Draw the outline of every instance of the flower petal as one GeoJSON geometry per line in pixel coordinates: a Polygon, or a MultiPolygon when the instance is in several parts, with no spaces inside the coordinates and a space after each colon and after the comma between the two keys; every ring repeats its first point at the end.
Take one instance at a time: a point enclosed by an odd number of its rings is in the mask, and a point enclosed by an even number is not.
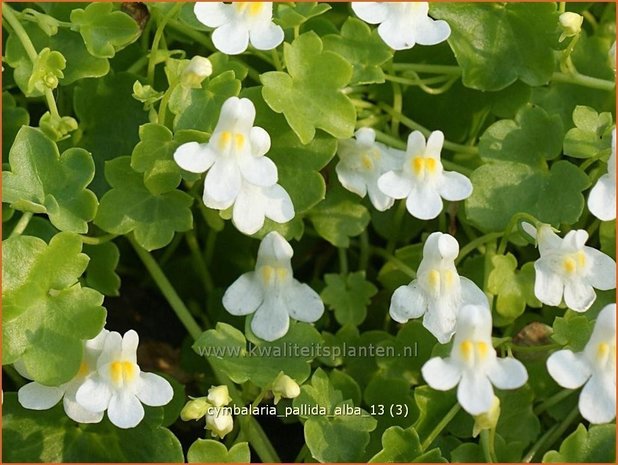
{"type": "Polygon", "coordinates": [[[523,364],[518,360],[511,357],[505,358],[496,358],[494,363],[491,364],[487,374],[492,384],[500,389],[515,389],[524,385],[528,378],[527,370],[523,364]]]}
{"type": "Polygon", "coordinates": [[[270,136],[267,131],[260,127],[252,127],[250,130],[250,139],[252,150],[252,154],[255,156],[263,156],[270,150],[271,146],[271,140],[270,136]]]}
{"type": "Polygon", "coordinates": [[[108,408],[112,394],[108,384],[97,376],[87,379],[78,389],[76,393],[76,400],[81,406],[90,411],[95,412],[102,412],[108,408]]]}
{"type": "Polygon", "coordinates": [[[226,23],[231,19],[230,15],[229,6],[224,4],[223,2],[196,2],[194,9],[194,13],[199,22],[209,27],[216,28],[226,23]]]}
{"type": "Polygon", "coordinates": [[[207,144],[200,144],[196,142],[191,142],[180,145],[176,150],[173,156],[176,163],[184,170],[194,173],[202,173],[208,170],[216,160],[217,154],[209,148],[207,144]]]}
{"type": "Polygon", "coordinates": [[[548,305],[557,306],[561,303],[564,286],[561,278],[551,269],[543,258],[540,258],[533,264],[536,272],[535,285],[534,289],[535,295],[540,301],[548,305]]]}
{"type": "Polygon", "coordinates": [[[424,135],[419,131],[415,130],[408,136],[407,143],[406,154],[411,157],[417,156],[426,152],[426,143],[424,135]]]}
{"type": "Polygon", "coordinates": [[[458,388],[457,395],[458,400],[462,407],[471,415],[477,415],[489,411],[492,405],[494,393],[490,382],[487,376],[475,371],[464,371],[458,388]]]}
{"type": "Polygon", "coordinates": [[[384,21],[388,15],[388,5],[380,2],[351,2],[352,9],[357,16],[364,21],[370,24],[378,24],[384,21]]]}
{"type": "Polygon", "coordinates": [[[429,136],[426,143],[425,155],[439,160],[441,152],[444,142],[444,134],[439,130],[437,131],[433,131],[429,136]]]}
{"type": "Polygon", "coordinates": [[[318,293],[306,284],[298,282],[294,278],[285,292],[285,298],[289,314],[293,318],[299,321],[307,322],[311,323],[317,321],[322,315],[324,311],[324,305],[318,293]]]}
{"type": "Polygon", "coordinates": [[[344,188],[362,197],[366,196],[367,190],[367,185],[365,179],[358,171],[349,168],[347,163],[341,160],[336,166],[335,171],[336,169],[337,177],[344,188]]]}
{"type": "Polygon", "coordinates": [[[588,199],[588,208],[593,215],[603,221],[610,221],[616,219],[616,185],[614,180],[607,174],[604,174],[597,182],[590,192],[588,199]]]}
{"type": "Polygon", "coordinates": [[[392,207],[395,199],[385,194],[380,190],[378,189],[377,184],[371,184],[367,186],[369,198],[373,206],[379,211],[385,211],[392,207]]]}
{"type": "Polygon", "coordinates": [[[135,363],[137,362],[136,357],[137,349],[139,345],[139,337],[136,331],[132,330],[128,330],[124,335],[122,341],[122,352],[121,359],[135,363]]]}
{"type": "Polygon", "coordinates": [[[574,353],[570,350],[560,350],[550,355],[546,363],[548,371],[552,378],[562,387],[570,389],[575,389],[580,387],[588,380],[591,375],[592,371],[588,361],[581,353],[574,353]]]}
{"type": "Polygon", "coordinates": [[[267,234],[262,240],[258,250],[257,267],[269,262],[274,261],[280,264],[284,264],[289,266],[290,260],[293,255],[293,250],[291,246],[282,235],[275,231],[274,231],[267,234]]]}
{"type": "Polygon", "coordinates": [[[132,428],[138,425],[144,417],[144,409],[136,395],[126,391],[115,392],[110,401],[107,413],[109,420],[118,427],[124,429],[132,428]]]}
{"type": "Polygon", "coordinates": [[[252,330],[256,336],[267,341],[273,341],[282,337],[287,333],[289,326],[289,317],[284,300],[278,296],[267,295],[265,300],[255,313],[251,325],[252,330]]]}
{"type": "Polygon", "coordinates": [[[391,318],[400,323],[405,323],[410,319],[419,318],[427,311],[427,303],[424,294],[420,288],[417,280],[416,280],[407,285],[401,286],[395,290],[392,296],[389,311],[391,318]]]}
{"type": "Polygon", "coordinates": [[[217,124],[211,140],[215,138],[215,134],[219,134],[225,131],[229,131],[235,133],[239,133],[251,137],[251,133],[255,119],[256,113],[255,107],[252,101],[247,98],[230,97],[223,103],[217,124]]]}
{"type": "Polygon", "coordinates": [[[421,371],[424,379],[431,388],[442,391],[446,391],[455,387],[460,381],[462,374],[461,370],[457,364],[453,362],[450,358],[444,359],[437,357],[432,358],[424,364],[421,371]]]}
{"type": "Polygon", "coordinates": [[[616,262],[607,255],[591,247],[584,247],[584,252],[588,258],[592,260],[591,271],[592,271],[588,277],[588,281],[595,289],[604,290],[614,289],[616,286],[616,262]]]}
{"type": "Polygon", "coordinates": [[[65,393],[65,388],[45,386],[35,382],[31,382],[20,388],[18,392],[18,402],[25,408],[35,410],[46,410],[51,408],[58,403],[65,393]]]}
{"type": "Polygon", "coordinates": [[[425,185],[414,186],[406,201],[406,206],[409,213],[416,218],[423,220],[429,220],[437,217],[440,213],[442,211],[443,205],[442,199],[436,190],[429,186],[425,185]]]}
{"type": "Polygon", "coordinates": [[[596,424],[606,423],[612,421],[616,415],[616,384],[612,383],[609,376],[597,376],[593,375],[583,388],[579,400],[579,409],[583,417],[591,423],[596,424]]]}
{"type": "Polygon", "coordinates": [[[250,42],[253,47],[259,50],[270,50],[274,49],[282,43],[284,39],[284,33],[282,27],[271,22],[264,27],[250,30],[250,42]]]}
{"type": "Polygon", "coordinates": [[[409,23],[403,18],[392,17],[381,23],[378,29],[378,33],[384,42],[390,47],[395,50],[403,50],[412,48],[416,44],[414,31],[410,27],[409,23]]]}
{"type": "Polygon", "coordinates": [[[225,309],[233,315],[246,315],[254,312],[264,300],[263,289],[254,272],[249,272],[240,276],[226,291],[223,297],[222,302],[225,309]]]}
{"type": "Polygon", "coordinates": [[[427,310],[423,318],[423,326],[435,336],[439,343],[444,344],[450,340],[455,331],[455,327],[459,306],[459,302],[452,298],[452,296],[445,296],[434,300],[429,301],[427,310]]]}
{"type": "Polygon", "coordinates": [[[245,183],[242,188],[234,204],[232,220],[238,230],[248,235],[252,235],[261,229],[265,220],[265,210],[267,202],[262,192],[263,188],[245,183]]]}
{"type": "Polygon", "coordinates": [[[461,295],[462,305],[478,305],[485,306],[489,308],[489,302],[487,297],[485,293],[471,280],[460,275],[461,295]]]}
{"type": "Polygon", "coordinates": [[[413,186],[412,182],[409,178],[405,176],[399,171],[388,171],[381,176],[378,180],[378,188],[385,194],[395,199],[402,199],[409,196],[413,186]]]}
{"type": "Polygon", "coordinates": [[[214,45],[221,52],[228,55],[236,55],[245,52],[249,43],[249,32],[247,28],[243,23],[235,22],[230,22],[222,25],[213,32],[211,37],[214,45]]]}
{"type": "Polygon", "coordinates": [[[277,167],[273,161],[269,158],[264,156],[256,157],[252,156],[243,157],[239,164],[241,173],[245,180],[257,186],[266,187],[274,185],[278,179],[278,174],[277,167]]]}
{"type": "Polygon", "coordinates": [[[206,206],[210,208],[225,209],[230,207],[236,199],[241,189],[241,175],[237,165],[234,161],[228,160],[218,160],[211,168],[206,176],[204,187],[204,201],[206,206]]]}
{"type": "Polygon", "coordinates": [[[417,43],[423,45],[434,45],[447,40],[451,33],[451,30],[447,22],[442,20],[434,20],[428,17],[420,18],[414,23],[415,33],[415,38],[417,43]]]}
{"type": "Polygon", "coordinates": [[[471,181],[464,175],[456,172],[444,171],[442,184],[439,189],[440,196],[445,199],[451,201],[457,201],[465,199],[471,195],[473,188],[471,181]]]}
{"type": "Polygon", "coordinates": [[[79,423],[90,424],[98,423],[103,419],[104,413],[103,411],[97,412],[92,412],[86,409],[77,402],[75,397],[76,389],[68,389],[63,399],[63,404],[64,410],[68,417],[79,423]]]}
{"type": "Polygon", "coordinates": [[[266,217],[278,223],[285,223],[292,220],[294,218],[295,214],[294,206],[288,193],[283,187],[278,184],[263,189],[263,193],[266,197],[265,212],[266,217]]]}
{"type": "Polygon", "coordinates": [[[582,312],[586,311],[592,305],[596,298],[596,294],[593,287],[587,283],[579,279],[571,279],[565,283],[564,292],[564,300],[567,307],[575,311],[582,312]]]}
{"type": "Polygon", "coordinates": [[[598,344],[605,342],[609,342],[616,337],[616,304],[608,304],[600,311],[595,322],[592,334],[586,346],[585,351],[591,360],[594,360],[598,352],[598,344]]]}
{"type": "Polygon", "coordinates": [[[144,404],[150,406],[163,406],[170,402],[174,394],[173,388],[167,380],[160,376],[153,373],[142,372],[140,375],[139,387],[136,393],[137,398],[144,404]]]}

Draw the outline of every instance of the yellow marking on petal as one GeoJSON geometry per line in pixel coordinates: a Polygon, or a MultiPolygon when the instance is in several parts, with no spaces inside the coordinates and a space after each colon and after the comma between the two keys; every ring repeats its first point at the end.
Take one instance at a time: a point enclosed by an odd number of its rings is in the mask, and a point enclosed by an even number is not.
{"type": "Polygon", "coordinates": [[[276,269],[278,279],[281,280],[285,279],[286,278],[288,274],[288,270],[284,268],[280,267],[276,269]]]}
{"type": "Polygon", "coordinates": [[[412,169],[415,174],[419,176],[423,174],[425,167],[425,160],[423,157],[417,156],[419,157],[414,157],[412,160],[412,169]]]}
{"type": "Polygon", "coordinates": [[[425,161],[426,168],[428,172],[432,174],[436,172],[437,166],[436,160],[433,158],[426,158],[425,161]]]}
{"type": "Polygon", "coordinates": [[[583,268],[585,266],[586,262],[586,254],[581,250],[579,251],[578,251],[576,255],[577,259],[577,265],[581,268],[583,268]]]}
{"type": "Polygon", "coordinates": [[[609,344],[604,342],[599,344],[598,343],[597,352],[597,359],[604,359],[608,356],[610,351],[609,344]]]}
{"type": "Polygon", "coordinates": [[[134,364],[130,362],[126,361],[113,361],[110,366],[111,376],[114,383],[121,383],[124,381],[132,381],[135,377],[135,371],[134,364]]]}
{"type": "Polygon", "coordinates": [[[436,270],[433,270],[429,272],[429,274],[428,279],[430,287],[431,287],[435,290],[439,290],[441,278],[440,277],[440,272],[436,270]]]}
{"type": "Polygon", "coordinates": [[[455,280],[454,273],[450,270],[446,270],[444,273],[445,284],[447,289],[453,286],[455,280]]]}
{"type": "Polygon", "coordinates": [[[462,356],[464,360],[469,361],[473,358],[474,344],[469,340],[464,340],[460,345],[460,351],[462,356]]]}
{"type": "Polygon", "coordinates": [[[223,150],[227,148],[231,142],[232,136],[231,132],[227,131],[223,131],[220,136],[218,143],[220,150],[223,150]]]}
{"type": "Polygon", "coordinates": [[[90,369],[89,365],[84,361],[83,361],[80,366],[77,376],[81,377],[85,377],[89,373],[90,369]]]}
{"type": "Polygon", "coordinates": [[[373,170],[374,164],[371,158],[368,154],[364,153],[361,160],[364,169],[368,171],[373,170]]]}
{"type": "Polygon", "coordinates": [[[572,257],[568,257],[564,259],[563,263],[563,267],[565,271],[569,274],[573,274],[576,271],[577,267],[577,262],[572,257]]]}
{"type": "Polygon", "coordinates": [[[489,353],[489,347],[487,343],[480,341],[476,343],[477,351],[480,360],[486,359],[489,353]]]}
{"type": "Polygon", "coordinates": [[[262,278],[265,283],[269,283],[272,279],[274,277],[275,271],[273,267],[266,265],[267,266],[263,266],[261,270],[262,278]]]}
{"type": "Polygon", "coordinates": [[[234,135],[236,148],[240,151],[243,147],[245,142],[245,137],[241,134],[238,133],[234,135]]]}
{"type": "Polygon", "coordinates": [[[255,16],[259,15],[262,10],[264,6],[264,2],[232,2],[238,12],[242,14],[246,12],[250,16],[255,16]]]}
{"type": "Polygon", "coordinates": [[[122,381],[123,375],[123,367],[122,362],[116,361],[112,362],[110,368],[112,380],[116,383],[118,383],[122,381]]]}
{"type": "Polygon", "coordinates": [[[134,364],[130,362],[126,361],[124,362],[123,363],[123,369],[124,377],[125,381],[132,381],[135,377],[136,373],[135,371],[134,364]]]}

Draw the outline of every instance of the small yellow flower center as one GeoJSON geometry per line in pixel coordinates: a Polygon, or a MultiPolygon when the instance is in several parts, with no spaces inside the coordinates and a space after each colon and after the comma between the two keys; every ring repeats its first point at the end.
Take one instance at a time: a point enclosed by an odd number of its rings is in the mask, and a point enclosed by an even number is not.
{"type": "Polygon", "coordinates": [[[83,377],[87,376],[90,371],[90,368],[88,364],[84,361],[83,361],[80,366],[79,370],[77,374],[78,377],[83,377]]]}
{"type": "Polygon", "coordinates": [[[278,281],[280,282],[284,280],[288,277],[288,269],[281,267],[275,267],[267,265],[261,267],[261,273],[263,282],[267,285],[271,285],[278,281]]]}
{"type": "Polygon", "coordinates": [[[110,364],[111,377],[114,383],[121,384],[124,382],[128,382],[132,381],[135,377],[135,368],[133,363],[126,361],[115,361],[110,364]]]}
{"type": "Polygon", "coordinates": [[[452,270],[446,269],[440,270],[438,269],[430,270],[427,276],[428,285],[431,290],[436,293],[448,291],[452,288],[455,283],[455,275],[452,270]]]}
{"type": "Polygon", "coordinates": [[[238,13],[242,14],[246,13],[251,17],[259,15],[264,7],[264,2],[236,2],[232,3],[235,7],[238,13]]]}
{"type": "Polygon", "coordinates": [[[565,257],[562,264],[564,270],[567,274],[571,275],[583,270],[587,262],[585,253],[583,251],[579,251],[574,254],[565,257]]]}
{"type": "Polygon", "coordinates": [[[219,135],[218,146],[221,151],[227,150],[232,142],[234,143],[234,148],[237,150],[242,150],[244,146],[245,142],[245,136],[240,133],[233,133],[229,131],[224,131],[219,135]]]}
{"type": "Polygon", "coordinates": [[[373,169],[374,165],[373,161],[369,155],[368,154],[364,154],[361,159],[363,168],[368,171],[374,170],[373,169]]]}
{"type": "Polygon", "coordinates": [[[441,280],[440,277],[440,272],[436,270],[432,270],[429,274],[429,278],[428,278],[431,288],[437,291],[440,289],[440,284],[441,280]]]}
{"type": "Polygon", "coordinates": [[[464,340],[460,345],[460,353],[465,362],[472,363],[476,361],[481,361],[486,360],[490,352],[490,346],[486,342],[480,341],[475,342],[470,340],[464,340]]]}
{"type": "Polygon", "coordinates": [[[434,158],[428,157],[417,156],[412,158],[411,165],[412,170],[418,177],[422,177],[425,173],[432,174],[436,173],[437,167],[437,163],[434,158]]]}

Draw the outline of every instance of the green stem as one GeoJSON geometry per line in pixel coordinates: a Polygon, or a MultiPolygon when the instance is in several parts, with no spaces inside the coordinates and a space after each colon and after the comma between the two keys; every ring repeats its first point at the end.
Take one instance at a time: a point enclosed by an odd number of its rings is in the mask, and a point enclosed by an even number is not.
{"type": "Polygon", "coordinates": [[[154,84],[155,68],[157,62],[157,58],[159,46],[161,40],[166,26],[171,19],[180,9],[183,5],[183,3],[177,3],[163,18],[157,27],[150,52],[147,75],[148,82],[152,85],[154,84]]]}
{"type": "Polygon", "coordinates": [[[180,298],[156,261],[149,252],[139,245],[135,239],[129,235],[127,237],[139,257],[164,296],[193,339],[197,339],[201,334],[202,330],[197,323],[184,303],[180,298]]]}
{"type": "Polygon", "coordinates": [[[407,63],[393,63],[393,70],[412,70],[418,72],[423,72],[435,74],[447,74],[455,76],[459,76],[462,72],[460,66],[440,65],[429,64],[407,63]]]}
{"type": "Polygon", "coordinates": [[[13,229],[9,237],[12,237],[21,235],[27,227],[29,223],[33,216],[33,212],[24,212],[13,229]]]}
{"type": "Polygon", "coordinates": [[[421,449],[423,452],[427,450],[429,446],[433,443],[442,431],[450,422],[454,418],[461,408],[457,402],[449,411],[440,421],[429,434],[425,440],[421,443],[421,449]]]}
{"type": "Polygon", "coordinates": [[[558,8],[559,13],[564,13],[566,10],[566,2],[559,2],[559,10],[558,8]]]}
{"type": "Polygon", "coordinates": [[[371,252],[375,255],[381,256],[388,261],[390,261],[399,268],[400,271],[407,275],[412,279],[416,279],[416,272],[410,267],[401,260],[395,256],[389,253],[386,250],[376,247],[371,248],[371,252]]]}
{"type": "Polygon", "coordinates": [[[240,423],[252,447],[256,452],[263,463],[280,463],[281,460],[265,432],[263,430],[257,421],[253,416],[242,416],[240,419],[240,423]]]}
{"type": "Polygon", "coordinates": [[[513,215],[510,220],[505,229],[501,239],[497,250],[497,254],[502,255],[505,253],[507,244],[510,236],[513,230],[521,220],[528,220],[532,225],[536,227],[539,222],[535,217],[527,213],[520,212],[513,215]]]}
{"type": "Polygon", "coordinates": [[[565,389],[560,391],[547,399],[537,406],[534,410],[534,415],[539,415],[545,411],[549,408],[559,403],[563,400],[572,395],[572,394],[577,391],[573,390],[569,390],[565,389]]]}
{"type": "Polygon", "coordinates": [[[504,235],[500,232],[495,233],[489,233],[485,235],[476,238],[472,240],[468,243],[461,249],[459,254],[455,261],[455,265],[457,265],[470,253],[474,250],[480,247],[488,242],[492,241],[504,235]]]}
{"type": "MultiPolygon", "coordinates": [[[[380,108],[393,117],[397,117],[404,125],[413,130],[418,130],[427,138],[432,131],[428,129],[397,111],[391,107],[383,103],[378,103],[380,108]]],[[[478,147],[459,144],[445,140],[443,145],[445,149],[460,153],[475,154],[474,155],[478,154],[478,147]]]]}
{"type": "Polygon", "coordinates": [[[165,93],[161,101],[158,112],[158,123],[165,126],[165,120],[167,111],[167,107],[173,91],[177,86],[179,82],[173,82],[169,87],[165,93]]]}
{"type": "Polygon", "coordinates": [[[579,73],[567,74],[561,72],[557,72],[552,75],[552,82],[559,82],[577,85],[594,89],[611,92],[615,89],[615,82],[588,76],[579,73]]]}
{"type": "Polygon", "coordinates": [[[394,253],[397,243],[402,224],[406,211],[406,200],[400,200],[395,211],[393,219],[394,229],[393,233],[390,237],[387,242],[386,248],[386,252],[390,254],[394,253]]]}
{"type": "Polygon", "coordinates": [[[268,389],[262,389],[262,390],[259,395],[255,398],[251,405],[252,410],[259,406],[259,405],[265,396],[268,392],[268,389]]]}
{"type": "Polygon", "coordinates": [[[280,58],[277,49],[271,49],[271,54],[273,58],[274,65],[277,71],[279,71],[283,70],[283,66],[280,58]]]}
{"type": "Polygon", "coordinates": [[[360,271],[368,269],[370,250],[370,246],[368,233],[366,229],[360,234],[360,252],[359,263],[358,267],[360,271]]]}
{"type": "Polygon", "coordinates": [[[349,270],[348,264],[347,251],[346,249],[342,247],[338,247],[338,251],[339,263],[340,273],[343,275],[347,275],[349,270]]]}
{"type": "Polygon", "coordinates": [[[396,138],[399,134],[400,119],[399,116],[402,115],[403,107],[403,97],[401,87],[401,85],[395,82],[391,82],[392,86],[393,94],[393,107],[394,113],[391,120],[391,132],[396,138]]]}
{"type": "Polygon", "coordinates": [[[402,76],[393,75],[385,74],[385,80],[399,83],[404,85],[411,86],[418,86],[421,84],[431,84],[442,83],[451,79],[451,77],[446,75],[438,76],[430,78],[424,79],[409,78],[402,76]]]}
{"type": "Polygon", "coordinates": [[[295,463],[299,463],[303,462],[309,452],[308,446],[305,444],[303,444],[303,446],[297,456],[294,461],[295,463]]]}
{"type": "Polygon", "coordinates": [[[494,463],[498,461],[495,454],[495,428],[491,428],[490,430],[485,430],[481,431],[480,441],[485,459],[486,463],[494,463]]]}
{"type": "Polygon", "coordinates": [[[195,262],[196,266],[206,290],[210,294],[214,289],[214,284],[211,275],[204,259],[204,256],[202,252],[196,236],[194,230],[190,230],[184,235],[195,262]]]}
{"type": "Polygon", "coordinates": [[[542,452],[548,450],[554,443],[557,440],[562,436],[572,423],[579,415],[579,409],[577,405],[562,421],[561,423],[551,428],[534,444],[526,455],[522,460],[523,463],[529,463],[534,459],[536,455],[541,455],[542,452]]]}
{"type": "Polygon", "coordinates": [[[212,43],[205,34],[198,31],[192,29],[186,26],[178,20],[174,19],[169,19],[167,25],[176,31],[192,39],[197,43],[203,46],[209,50],[213,52],[217,51],[212,43]]]}
{"type": "Polygon", "coordinates": [[[114,239],[119,236],[112,234],[107,234],[101,236],[95,237],[80,235],[81,240],[84,244],[95,245],[99,245],[110,241],[114,239]]]}
{"type": "Polygon", "coordinates": [[[508,348],[514,352],[527,353],[533,353],[546,352],[557,349],[563,347],[559,344],[552,344],[529,346],[525,346],[512,344],[508,344],[508,348]]]}

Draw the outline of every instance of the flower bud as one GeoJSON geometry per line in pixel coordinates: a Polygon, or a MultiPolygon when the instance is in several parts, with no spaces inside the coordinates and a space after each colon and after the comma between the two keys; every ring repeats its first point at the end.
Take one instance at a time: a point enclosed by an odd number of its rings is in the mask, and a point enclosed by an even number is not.
{"type": "Polygon", "coordinates": [[[211,406],[206,397],[201,397],[190,400],[183,408],[180,414],[180,416],[183,421],[198,420],[203,417],[207,414],[208,410],[211,406]]]}
{"type": "Polygon", "coordinates": [[[217,407],[221,407],[226,405],[232,400],[229,394],[228,389],[226,385],[221,385],[219,386],[213,386],[209,389],[207,399],[211,402],[213,406],[217,407]]]}
{"type": "Polygon", "coordinates": [[[199,56],[194,56],[186,66],[182,72],[180,79],[181,85],[190,88],[200,88],[203,80],[212,74],[212,65],[209,59],[199,56]]]}
{"type": "Polygon", "coordinates": [[[562,42],[565,38],[574,36],[580,33],[584,17],[576,13],[570,12],[565,12],[560,15],[559,19],[560,25],[563,31],[560,37],[559,41],[562,42]]]}
{"type": "Polygon", "coordinates": [[[216,414],[206,416],[206,428],[211,431],[212,436],[222,438],[233,430],[233,419],[232,415],[226,412],[221,411],[216,414]]]}
{"type": "Polygon", "coordinates": [[[278,376],[273,383],[272,390],[274,397],[274,403],[277,404],[282,397],[291,399],[297,397],[300,393],[300,386],[290,377],[282,372],[280,372],[278,376]]]}
{"type": "Polygon", "coordinates": [[[490,410],[474,417],[475,422],[473,428],[473,437],[476,437],[483,430],[495,428],[497,424],[500,414],[500,400],[494,395],[492,403],[490,410]]]}

